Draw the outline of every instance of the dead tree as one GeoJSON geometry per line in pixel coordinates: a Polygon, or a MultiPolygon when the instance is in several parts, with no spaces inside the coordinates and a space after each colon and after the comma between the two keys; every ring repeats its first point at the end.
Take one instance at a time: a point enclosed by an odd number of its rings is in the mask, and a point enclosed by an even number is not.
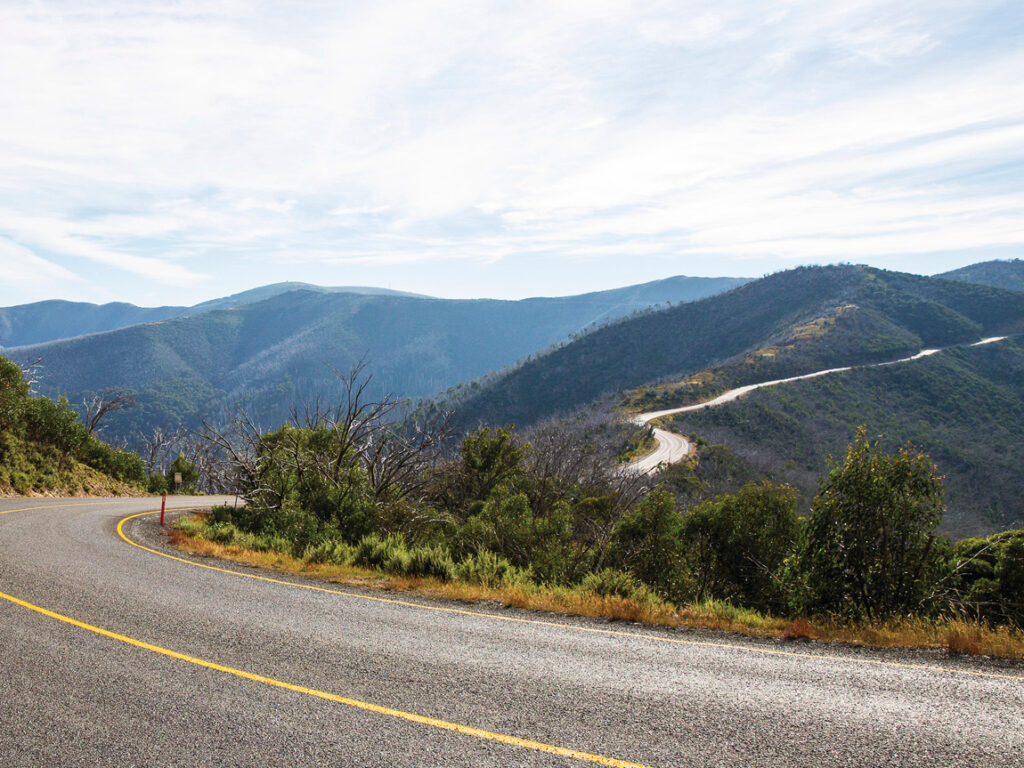
{"type": "Polygon", "coordinates": [[[89,433],[93,434],[100,429],[100,425],[103,419],[111,413],[133,407],[137,404],[135,397],[129,392],[122,390],[106,390],[93,396],[91,401],[83,400],[83,421],[89,433]]]}
{"type": "Polygon", "coordinates": [[[147,474],[152,474],[156,471],[164,472],[170,461],[170,454],[183,438],[184,434],[180,427],[172,429],[164,425],[158,425],[147,433],[140,435],[136,440],[136,450],[142,458],[146,467],[147,474]]]}

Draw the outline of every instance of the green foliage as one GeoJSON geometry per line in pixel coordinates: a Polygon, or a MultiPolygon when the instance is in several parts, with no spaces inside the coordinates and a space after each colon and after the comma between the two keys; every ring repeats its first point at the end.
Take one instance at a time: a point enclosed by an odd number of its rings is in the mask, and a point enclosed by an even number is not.
{"type": "MultiPolygon", "coordinates": [[[[697,432],[713,443],[726,443],[735,460],[730,467],[716,460],[706,465],[712,450],[701,448],[697,472],[708,485],[707,493],[731,492],[749,478],[767,475],[800,488],[807,503],[816,491],[816,478],[827,471],[826,456],[843,452],[859,424],[865,424],[871,434],[886,434],[888,450],[910,442],[928,453],[945,476],[947,510],[943,530],[960,535],[987,533],[1019,525],[1024,518],[1024,499],[1020,492],[1020,467],[1024,462],[1024,346],[1012,339],[983,346],[953,349],[906,364],[855,370],[759,390],[733,402],[674,418],[671,429],[682,433],[697,432]],[[705,468],[718,479],[706,477],[705,468]]],[[[678,487],[682,497],[700,501],[701,493],[691,495],[678,487]]]]}
{"type": "Polygon", "coordinates": [[[169,467],[165,477],[165,482],[175,493],[188,494],[195,493],[199,478],[198,472],[195,465],[187,460],[180,452],[169,467]],[[180,484],[175,482],[175,477],[178,473],[182,476],[180,484]]]}
{"type": "Polygon", "coordinates": [[[604,596],[617,596],[642,602],[648,600],[649,592],[647,587],[629,574],[619,570],[605,568],[596,573],[588,574],[580,583],[580,589],[604,596]]]}
{"type": "Polygon", "coordinates": [[[957,543],[953,551],[953,561],[956,574],[955,589],[959,604],[978,617],[994,623],[1010,621],[1024,626],[1024,529],[998,533],[986,538],[968,538],[957,543]]]}
{"type": "Polygon", "coordinates": [[[84,465],[114,480],[140,487],[146,484],[144,464],[136,454],[112,448],[90,433],[63,395],[55,401],[45,397],[32,397],[19,366],[0,356],[0,485],[8,486],[19,493],[40,492],[73,485],[80,488],[81,470],[75,468],[84,465]]]}
{"type": "Polygon", "coordinates": [[[5,433],[14,429],[20,422],[29,398],[29,385],[24,379],[21,369],[17,365],[6,358],[0,357],[0,433],[5,433]]]}
{"type": "Polygon", "coordinates": [[[903,447],[897,454],[886,453],[860,429],[855,442],[849,447],[844,462],[833,465],[812,505],[812,510],[796,561],[802,585],[802,606],[810,612],[844,614],[871,619],[914,613],[926,609],[943,574],[942,550],[932,533],[942,520],[942,480],[928,457],[903,447]]]}
{"type": "Polygon", "coordinates": [[[656,590],[663,596],[675,602],[682,602],[688,592],[683,566],[684,550],[682,538],[683,519],[676,508],[674,498],[667,491],[657,490],[647,495],[634,511],[624,516],[614,528],[609,553],[609,560],[656,590]]]}
{"type": "Polygon", "coordinates": [[[573,581],[571,531],[572,513],[567,504],[556,504],[547,516],[533,514],[527,495],[503,488],[490,494],[477,513],[470,516],[456,534],[460,551],[471,552],[487,549],[499,553],[520,568],[530,566],[546,581],[573,581]]]}
{"type": "Polygon", "coordinates": [[[681,533],[693,599],[699,602],[712,598],[725,599],[760,610],[778,609],[783,606],[785,597],[779,573],[785,558],[792,552],[799,530],[796,508],[797,494],[793,488],[765,483],[745,485],[736,495],[724,495],[691,508],[684,516],[681,533]]]}
{"type": "Polygon", "coordinates": [[[169,489],[166,476],[162,473],[158,471],[154,471],[148,478],[148,492],[152,494],[160,494],[167,493],[169,489]]]}
{"type": "Polygon", "coordinates": [[[376,531],[378,511],[370,497],[365,471],[352,457],[352,450],[339,432],[323,425],[312,428],[297,428],[286,424],[276,431],[265,434],[260,441],[260,476],[257,481],[259,490],[251,505],[263,511],[254,513],[259,519],[253,523],[255,529],[264,530],[287,523],[277,513],[278,509],[287,517],[292,510],[311,515],[314,528],[332,527],[338,529],[348,541],[353,542],[376,531]]]}
{"type": "Polygon", "coordinates": [[[463,439],[460,450],[460,460],[441,469],[437,474],[433,485],[436,502],[451,513],[464,517],[474,514],[499,485],[510,486],[523,477],[524,472],[523,463],[527,450],[525,446],[518,445],[514,439],[512,426],[492,430],[485,428],[470,434],[463,439]]]}
{"type": "MultiPolygon", "coordinates": [[[[324,474],[297,471],[316,466],[340,446],[329,430],[286,427],[263,437],[260,488],[279,504],[251,503],[239,508],[216,508],[209,514],[208,539],[287,553],[308,563],[354,564],[394,576],[419,576],[499,588],[509,586],[583,592],[651,604],[662,600],[747,621],[757,611],[794,614],[829,613],[873,619],[951,609],[951,593],[961,608],[994,622],[1016,620],[1024,568],[1024,539],[969,540],[952,550],[932,533],[941,520],[942,482],[928,458],[907,449],[890,454],[861,434],[823,481],[809,520],[796,517],[797,494],[792,488],[767,482],[743,484],[735,493],[713,496],[682,510],[667,485],[635,496],[600,473],[589,477],[586,450],[572,454],[567,443],[550,443],[551,433],[534,431],[532,444],[522,442],[511,428],[479,431],[467,437],[457,457],[432,471],[423,498],[404,498],[386,514],[376,514],[368,532],[357,535],[359,520],[339,513],[345,504],[373,503],[359,462],[337,463],[338,483],[325,483],[324,474]]],[[[700,463],[669,473],[672,486],[696,486],[694,494],[706,494],[717,472],[734,481],[742,475],[731,452],[704,445],[705,475],[697,476],[700,463]]],[[[606,456],[598,466],[619,480],[606,456]]]]}
{"type": "Polygon", "coordinates": [[[353,561],[356,549],[346,542],[330,538],[326,538],[317,543],[309,545],[304,552],[303,559],[310,563],[327,563],[337,565],[347,565],[353,561]]]}
{"type": "Polygon", "coordinates": [[[494,588],[532,582],[532,573],[528,570],[517,568],[506,559],[488,550],[483,550],[468,556],[455,565],[455,577],[464,582],[494,588]]]}

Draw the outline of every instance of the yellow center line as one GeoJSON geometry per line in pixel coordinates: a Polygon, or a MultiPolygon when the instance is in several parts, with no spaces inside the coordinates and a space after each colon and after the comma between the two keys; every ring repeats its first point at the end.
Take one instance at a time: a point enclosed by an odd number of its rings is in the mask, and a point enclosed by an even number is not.
{"type": "Polygon", "coordinates": [[[303,686],[297,685],[184,654],[107,630],[40,607],[0,591],[1,598],[48,617],[144,650],[255,682],[322,699],[347,706],[415,723],[517,747],[617,768],[651,768],[645,765],[533,741],[374,704],[303,686]]]}
{"type": "Polygon", "coordinates": [[[118,535],[126,542],[133,546],[151,553],[192,566],[222,573],[271,583],[358,599],[426,610],[477,617],[522,624],[556,627],[561,629],[605,635],[626,637],[681,645],[728,649],[757,654],[853,663],[999,679],[1014,680],[1024,680],[1024,676],[1020,676],[930,665],[910,664],[874,659],[824,654],[812,654],[742,645],[668,637],[638,632],[629,632],[488,613],[372,596],[241,572],[197,562],[165,553],[145,546],[130,539],[123,530],[124,524],[133,519],[157,513],[151,511],[134,514],[123,518],[117,526],[118,535]]]}

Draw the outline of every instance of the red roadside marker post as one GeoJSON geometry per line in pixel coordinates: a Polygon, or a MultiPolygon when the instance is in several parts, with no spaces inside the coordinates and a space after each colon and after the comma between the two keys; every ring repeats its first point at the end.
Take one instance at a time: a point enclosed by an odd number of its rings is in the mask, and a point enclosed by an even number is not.
{"type": "Polygon", "coordinates": [[[165,511],[166,499],[167,494],[163,492],[162,497],[160,519],[160,525],[164,527],[164,515],[165,511]]]}

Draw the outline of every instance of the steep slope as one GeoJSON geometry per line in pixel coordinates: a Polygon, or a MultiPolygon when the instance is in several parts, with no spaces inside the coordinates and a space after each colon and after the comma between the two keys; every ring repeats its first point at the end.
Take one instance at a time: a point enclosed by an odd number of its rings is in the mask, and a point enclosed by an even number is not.
{"type": "Polygon", "coordinates": [[[144,463],[137,455],[112,448],[88,430],[65,401],[33,396],[19,366],[0,355],[0,496],[21,495],[142,495],[146,480],[144,463]]]}
{"type": "Polygon", "coordinates": [[[935,277],[990,286],[1012,290],[1024,291],[1024,260],[1018,259],[1011,260],[994,260],[970,265],[954,270],[936,275],[935,277]]]}
{"type": "Polygon", "coordinates": [[[731,279],[678,278],[620,290],[566,297],[504,301],[490,300],[456,301],[405,296],[301,291],[286,292],[259,302],[72,339],[10,350],[18,360],[43,359],[39,388],[48,393],[67,393],[73,403],[104,388],[126,388],[138,393],[139,407],[112,418],[107,433],[118,436],[156,424],[194,421],[201,413],[214,414],[225,405],[245,401],[257,418],[269,427],[282,421],[293,403],[320,395],[331,398],[338,394],[338,381],[329,365],[343,370],[365,358],[375,379],[375,393],[390,391],[405,397],[426,396],[459,382],[511,364],[598,321],[666,300],[679,300],[737,282],[731,279]]]}
{"type": "Polygon", "coordinates": [[[969,284],[853,266],[798,268],[752,282],[721,295],[614,323],[527,362],[506,374],[462,387],[450,395],[464,426],[486,423],[514,423],[522,425],[587,404],[610,393],[672,379],[686,390],[661,401],[653,389],[649,401],[634,404],[645,409],[685,404],[687,398],[721,391],[734,386],[836,366],[882,361],[929,346],[942,346],[1024,329],[1024,294],[969,284]],[[708,381],[687,379],[717,365],[729,373],[708,381]]]}
{"type": "MultiPolygon", "coordinates": [[[[860,425],[865,425],[871,435],[885,434],[885,443],[893,448],[908,441],[929,454],[946,478],[946,529],[958,535],[972,535],[1024,525],[1024,501],[1021,497],[1020,468],[1024,462],[1024,348],[1018,338],[986,345],[958,347],[921,359],[892,366],[859,369],[756,391],[735,402],[673,417],[670,428],[714,444],[726,445],[747,468],[733,468],[734,481],[721,484],[714,490],[727,491],[753,477],[764,475],[799,486],[809,501],[831,455],[840,456],[860,425]]],[[[721,454],[713,451],[710,460],[719,462],[721,454]]]]}

